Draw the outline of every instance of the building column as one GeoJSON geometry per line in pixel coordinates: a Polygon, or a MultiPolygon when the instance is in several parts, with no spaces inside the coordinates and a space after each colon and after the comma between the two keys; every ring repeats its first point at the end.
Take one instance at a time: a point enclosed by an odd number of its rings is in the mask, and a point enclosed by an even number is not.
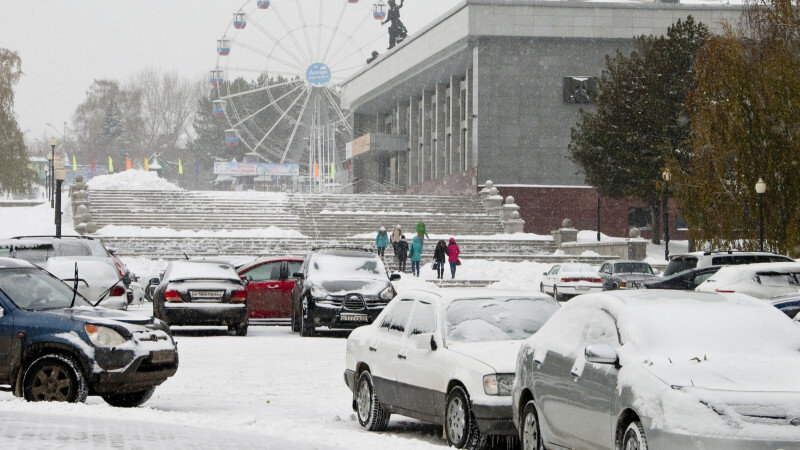
{"type": "Polygon", "coordinates": [[[420,106],[420,140],[419,147],[420,151],[419,155],[420,171],[420,175],[419,182],[424,182],[430,180],[432,175],[431,142],[433,133],[432,112],[432,102],[434,94],[423,89],[422,94],[422,100],[420,106]]]}
{"type": "Polygon", "coordinates": [[[419,119],[419,101],[412,95],[409,99],[409,105],[407,113],[408,119],[408,127],[407,131],[408,135],[407,170],[407,185],[412,185],[418,183],[419,165],[419,131],[418,127],[419,119]]]}
{"type": "Polygon", "coordinates": [[[448,100],[449,104],[449,108],[447,120],[448,125],[447,129],[448,155],[448,175],[462,172],[463,162],[461,158],[460,141],[460,110],[461,82],[459,78],[451,76],[449,88],[449,96],[448,100]]]}
{"type": "Polygon", "coordinates": [[[432,146],[433,150],[432,157],[433,169],[432,179],[437,179],[443,177],[446,173],[445,169],[446,161],[446,94],[447,84],[437,83],[435,89],[433,110],[432,110],[434,125],[434,132],[432,138],[432,146]]]}
{"type": "Polygon", "coordinates": [[[468,72],[467,94],[468,106],[467,108],[471,115],[468,116],[467,124],[469,131],[470,147],[468,147],[470,154],[470,164],[468,168],[477,167],[479,163],[479,135],[478,131],[479,125],[479,98],[478,94],[479,78],[479,48],[477,44],[473,51],[473,61],[472,66],[468,72]]]}

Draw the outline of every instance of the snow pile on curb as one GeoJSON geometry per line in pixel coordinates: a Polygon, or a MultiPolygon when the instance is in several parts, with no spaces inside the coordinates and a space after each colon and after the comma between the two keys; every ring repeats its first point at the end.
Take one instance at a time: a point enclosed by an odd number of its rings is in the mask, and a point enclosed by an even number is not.
{"type": "Polygon", "coordinates": [[[201,238],[206,237],[219,238],[309,238],[295,229],[285,229],[273,226],[255,229],[231,230],[176,230],[171,228],[161,227],[146,228],[133,226],[125,226],[109,225],[99,230],[97,234],[101,236],[116,237],[182,237],[201,238]]]}
{"type": "Polygon", "coordinates": [[[157,173],[134,169],[118,173],[98,176],[88,181],[88,188],[94,190],[153,190],[176,191],[181,191],[181,188],[159,177],[157,173]]]}

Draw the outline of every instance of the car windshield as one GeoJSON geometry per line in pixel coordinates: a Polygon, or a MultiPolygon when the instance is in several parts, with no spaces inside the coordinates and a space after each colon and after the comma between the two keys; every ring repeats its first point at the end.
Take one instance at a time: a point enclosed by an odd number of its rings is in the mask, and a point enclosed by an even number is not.
{"type": "Polygon", "coordinates": [[[355,279],[362,280],[387,280],[387,272],[381,260],[375,256],[368,254],[329,254],[321,253],[313,256],[310,262],[309,278],[312,278],[318,281],[327,280],[351,280],[355,279]]]}
{"type": "Polygon", "coordinates": [[[552,300],[528,298],[478,298],[453,301],[448,307],[445,314],[448,341],[465,343],[476,342],[518,340],[526,339],[538,331],[541,327],[560,306],[552,300]]]}
{"type": "MultiPolygon", "coordinates": [[[[66,308],[71,306],[73,299],[73,292],[71,288],[56,278],[44,271],[35,269],[14,269],[0,271],[0,289],[17,307],[27,310],[46,310],[66,308]]],[[[74,306],[91,306],[78,294],[75,298],[74,306]]]]}
{"type": "Polygon", "coordinates": [[[677,257],[670,260],[662,276],[666,277],[675,274],[683,272],[696,268],[698,261],[697,257],[677,257]]]}
{"type": "Polygon", "coordinates": [[[756,275],[756,281],[764,286],[775,287],[789,287],[796,288],[800,287],[800,273],[794,272],[766,271],[768,272],[758,272],[756,275]]]}
{"type": "Polygon", "coordinates": [[[239,281],[239,276],[230,265],[219,263],[193,262],[184,261],[178,261],[171,263],[165,276],[168,281],[213,279],[216,280],[232,280],[239,281]]]}
{"type": "Polygon", "coordinates": [[[628,262],[624,263],[615,263],[614,268],[615,273],[632,273],[649,274],[653,274],[653,271],[650,265],[646,263],[639,263],[628,262]]]}
{"type": "Polygon", "coordinates": [[[765,263],[788,262],[794,262],[791,258],[779,255],[764,255],[760,254],[756,255],[730,255],[714,257],[712,259],[712,265],[739,265],[748,264],[765,263]]]}

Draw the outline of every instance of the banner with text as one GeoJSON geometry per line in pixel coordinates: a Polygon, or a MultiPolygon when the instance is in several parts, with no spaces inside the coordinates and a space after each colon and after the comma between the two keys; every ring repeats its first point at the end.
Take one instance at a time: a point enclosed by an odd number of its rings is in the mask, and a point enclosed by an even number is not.
{"type": "Polygon", "coordinates": [[[241,176],[289,176],[294,177],[298,176],[300,171],[299,164],[280,164],[258,163],[217,162],[216,162],[214,163],[214,174],[218,175],[241,176]]]}

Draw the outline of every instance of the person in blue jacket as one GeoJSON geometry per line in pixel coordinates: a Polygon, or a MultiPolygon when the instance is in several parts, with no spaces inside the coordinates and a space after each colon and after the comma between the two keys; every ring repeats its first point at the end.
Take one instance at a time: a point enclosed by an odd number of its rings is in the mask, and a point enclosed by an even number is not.
{"type": "Polygon", "coordinates": [[[409,259],[411,260],[411,264],[412,274],[417,277],[421,276],[420,275],[420,264],[422,257],[423,246],[418,236],[415,236],[409,249],[409,259]]]}
{"type": "Polygon", "coordinates": [[[386,248],[389,244],[389,237],[385,227],[381,227],[377,235],[375,240],[375,244],[377,248],[377,252],[380,257],[383,258],[385,253],[386,248]]]}

